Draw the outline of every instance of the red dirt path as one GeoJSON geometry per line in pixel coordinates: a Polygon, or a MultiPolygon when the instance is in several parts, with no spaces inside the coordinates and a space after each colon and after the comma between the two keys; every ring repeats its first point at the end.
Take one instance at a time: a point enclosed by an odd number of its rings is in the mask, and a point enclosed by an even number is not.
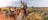
{"type": "MultiPolygon", "coordinates": [[[[9,18],[5,18],[5,12],[0,12],[0,20],[9,20],[9,18]]],[[[10,20],[14,20],[12,17],[10,20]]]]}

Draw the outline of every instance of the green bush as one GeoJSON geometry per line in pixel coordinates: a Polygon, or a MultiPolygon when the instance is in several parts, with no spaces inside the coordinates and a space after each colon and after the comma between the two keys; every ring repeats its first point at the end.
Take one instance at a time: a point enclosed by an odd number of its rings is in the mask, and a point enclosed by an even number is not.
{"type": "Polygon", "coordinates": [[[48,17],[44,17],[44,20],[48,20],[48,17]]]}

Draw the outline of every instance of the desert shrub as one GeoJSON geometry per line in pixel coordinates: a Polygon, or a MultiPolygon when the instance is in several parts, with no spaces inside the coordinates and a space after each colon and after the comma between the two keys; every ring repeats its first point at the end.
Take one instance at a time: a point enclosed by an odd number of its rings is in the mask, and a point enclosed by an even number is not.
{"type": "Polygon", "coordinates": [[[0,11],[1,13],[1,9],[0,7],[0,11]]]}
{"type": "Polygon", "coordinates": [[[35,20],[39,20],[37,17],[35,20]]]}
{"type": "Polygon", "coordinates": [[[48,17],[44,17],[44,20],[48,20],[48,17]]]}

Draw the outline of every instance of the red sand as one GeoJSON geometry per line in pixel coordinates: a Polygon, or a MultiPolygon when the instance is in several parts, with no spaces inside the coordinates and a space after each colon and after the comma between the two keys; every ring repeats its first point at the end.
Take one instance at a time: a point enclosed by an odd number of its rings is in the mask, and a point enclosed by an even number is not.
{"type": "MultiPolygon", "coordinates": [[[[5,18],[5,13],[4,12],[0,12],[0,20],[9,20],[9,18],[5,18]]],[[[14,20],[12,17],[10,20],[14,20]]]]}

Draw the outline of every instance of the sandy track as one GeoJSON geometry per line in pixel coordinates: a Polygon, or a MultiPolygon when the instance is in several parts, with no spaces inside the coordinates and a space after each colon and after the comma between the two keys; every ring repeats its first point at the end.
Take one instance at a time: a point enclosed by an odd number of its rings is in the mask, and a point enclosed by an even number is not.
{"type": "MultiPolygon", "coordinates": [[[[9,18],[5,17],[5,12],[0,12],[0,20],[9,20],[9,18]]],[[[15,20],[12,18],[10,18],[10,20],[15,20]]]]}

